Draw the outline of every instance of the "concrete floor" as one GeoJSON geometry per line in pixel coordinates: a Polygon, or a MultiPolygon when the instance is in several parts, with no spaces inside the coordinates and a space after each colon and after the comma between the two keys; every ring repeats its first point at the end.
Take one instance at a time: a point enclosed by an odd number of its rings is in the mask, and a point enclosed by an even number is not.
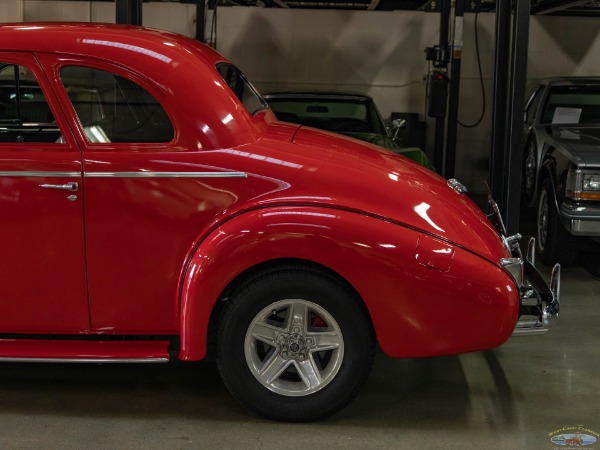
{"type": "MultiPolygon", "coordinates": [[[[315,424],[284,424],[267,421],[253,415],[234,401],[221,384],[214,363],[189,364],[177,362],[167,365],[112,365],[4,364],[0,366],[0,449],[295,449],[465,449],[560,449],[550,441],[550,434],[565,427],[579,426],[600,434],[600,283],[579,266],[563,270],[562,307],[559,323],[546,336],[516,337],[496,350],[450,357],[408,360],[393,360],[378,354],[371,377],[358,398],[347,408],[330,419],[315,424]]],[[[599,442],[586,448],[600,448],[599,442]]]]}

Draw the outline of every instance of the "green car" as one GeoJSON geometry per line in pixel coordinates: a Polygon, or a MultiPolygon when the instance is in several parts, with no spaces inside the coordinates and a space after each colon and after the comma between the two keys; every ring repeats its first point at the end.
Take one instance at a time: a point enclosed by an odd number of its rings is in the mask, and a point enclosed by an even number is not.
{"type": "Polygon", "coordinates": [[[407,157],[428,168],[432,167],[426,154],[418,147],[401,148],[397,135],[403,125],[403,121],[394,121],[391,127],[387,127],[372,98],[364,94],[352,92],[306,91],[267,92],[264,97],[279,120],[313,127],[349,136],[380,146],[407,157]]]}

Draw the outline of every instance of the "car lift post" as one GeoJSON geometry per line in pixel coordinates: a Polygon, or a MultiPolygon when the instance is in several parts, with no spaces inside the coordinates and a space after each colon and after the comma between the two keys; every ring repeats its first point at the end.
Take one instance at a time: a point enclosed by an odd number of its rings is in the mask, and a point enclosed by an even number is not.
{"type": "Polygon", "coordinates": [[[441,0],[439,45],[435,47],[426,49],[427,59],[433,61],[433,65],[437,70],[430,74],[428,82],[430,87],[429,112],[429,116],[435,118],[434,163],[435,168],[438,174],[444,174],[444,149],[445,121],[447,105],[447,86],[448,80],[446,72],[448,57],[449,24],[451,8],[451,0],[441,0]],[[438,85],[438,89],[433,87],[438,85]]]}
{"type": "Polygon", "coordinates": [[[137,25],[140,26],[142,25],[142,0],[116,0],[115,4],[116,10],[116,23],[121,24],[137,25]]]}
{"type": "Polygon", "coordinates": [[[444,171],[445,178],[453,178],[455,174],[456,146],[457,138],[459,95],[463,36],[464,8],[465,0],[455,0],[455,16],[453,37],[450,84],[450,89],[448,109],[448,125],[446,143],[446,149],[444,171]]]}
{"type": "Polygon", "coordinates": [[[498,0],[496,4],[497,11],[496,30],[496,56],[494,76],[494,111],[492,125],[492,139],[490,177],[491,191],[499,206],[508,233],[513,234],[518,231],[520,214],[520,197],[523,157],[523,124],[527,67],[527,57],[529,33],[529,17],[531,4],[530,0],[518,0],[514,2],[514,12],[512,28],[512,42],[509,68],[508,46],[509,40],[511,2],[507,0],[498,0]]]}
{"type": "Polygon", "coordinates": [[[205,32],[206,12],[208,4],[207,0],[196,0],[196,18],[195,39],[205,44],[205,32]]]}

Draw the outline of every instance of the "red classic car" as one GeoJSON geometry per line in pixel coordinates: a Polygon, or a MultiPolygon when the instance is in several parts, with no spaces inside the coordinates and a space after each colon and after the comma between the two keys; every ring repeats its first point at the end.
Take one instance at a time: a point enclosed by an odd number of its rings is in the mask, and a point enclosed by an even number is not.
{"type": "Polygon", "coordinates": [[[505,237],[468,198],[460,182],[448,181],[408,159],[367,143],[298,125],[279,122],[244,75],[224,57],[192,39],[165,32],[126,26],[27,23],[0,26],[0,361],[167,362],[172,355],[188,362],[214,356],[225,385],[239,401],[261,414],[277,420],[313,421],[338,411],[356,395],[371,369],[376,343],[391,357],[422,357],[474,351],[499,346],[515,332],[544,332],[558,311],[559,266],[548,285],[520,251],[516,236],[505,237]]]}

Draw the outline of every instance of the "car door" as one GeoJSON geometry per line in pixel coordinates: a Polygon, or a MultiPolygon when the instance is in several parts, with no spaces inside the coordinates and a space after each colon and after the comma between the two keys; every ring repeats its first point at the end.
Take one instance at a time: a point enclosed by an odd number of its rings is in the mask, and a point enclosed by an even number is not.
{"type": "Polygon", "coordinates": [[[81,154],[71,134],[46,77],[32,54],[0,52],[0,333],[81,333],[90,329],[85,268],[81,154]]]}
{"type": "Polygon", "coordinates": [[[237,199],[231,192],[233,180],[210,167],[201,164],[202,152],[190,151],[178,141],[175,122],[171,120],[173,107],[168,115],[161,103],[168,96],[145,78],[109,63],[81,58],[65,58],[53,75],[63,86],[59,95],[78,119],[72,124],[77,130],[76,137],[83,150],[85,195],[86,253],[88,264],[88,283],[92,331],[97,333],[136,334],[176,333],[179,328],[179,288],[180,278],[200,231],[217,214],[237,199]]]}

